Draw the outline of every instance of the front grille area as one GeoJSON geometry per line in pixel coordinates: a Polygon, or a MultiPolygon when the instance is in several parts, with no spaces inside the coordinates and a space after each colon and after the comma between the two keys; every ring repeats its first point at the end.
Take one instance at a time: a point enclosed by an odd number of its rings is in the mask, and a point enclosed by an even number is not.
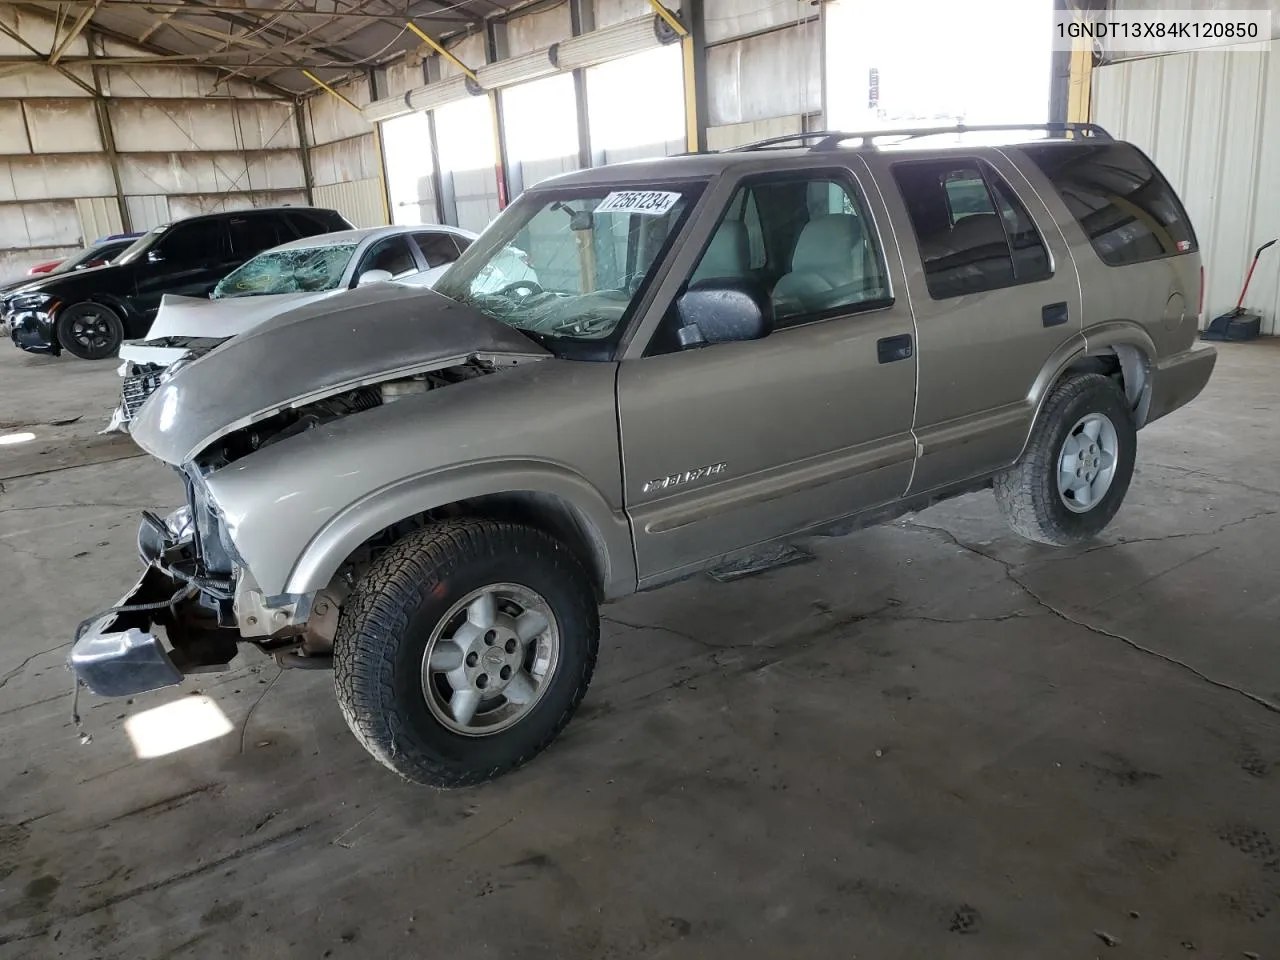
{"type": "Polygon", "coordinates": [[[156,368],[124,378],[122,388],[122,401],[127,420],[132,420],[144,402],[158,387],[160,383],[160,368],[156,368]]]}

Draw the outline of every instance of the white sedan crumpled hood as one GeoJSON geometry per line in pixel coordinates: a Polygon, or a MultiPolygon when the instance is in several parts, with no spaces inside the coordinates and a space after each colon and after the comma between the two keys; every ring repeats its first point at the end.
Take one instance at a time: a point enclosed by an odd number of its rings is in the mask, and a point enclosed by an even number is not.
{"type": "Polygon", "coordinates": [[[220,299],[214,300],[168,294],[163,296],[157,315],[144,340],[152,340],[168,337],[228,338],[242,333],[281,312],[344,292],[340,290],[294,293],[220,299]]]}

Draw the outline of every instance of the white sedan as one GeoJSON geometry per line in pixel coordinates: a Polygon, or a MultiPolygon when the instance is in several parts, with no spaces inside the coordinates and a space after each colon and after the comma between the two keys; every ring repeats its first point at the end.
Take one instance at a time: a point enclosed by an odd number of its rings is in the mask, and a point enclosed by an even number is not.
{"type": "MultiPolygon", "coordinates": [[[[368,284],[388,281],[417,286],[432,286],[477,235],[453,226],[384,227],[336,232],[293,241],[262,252],[222,279],[207,299],[165,295],[145,340],[124,341],[119,350],[123,397],[104,433],[124,429],[156,386],[164,369],[184,357],[201,354],[283,312],[368,284]]],[[[501,276],[493,277],[495,287],[533,276],[522,252],[512,248],[504,253],[501,276]]]]}

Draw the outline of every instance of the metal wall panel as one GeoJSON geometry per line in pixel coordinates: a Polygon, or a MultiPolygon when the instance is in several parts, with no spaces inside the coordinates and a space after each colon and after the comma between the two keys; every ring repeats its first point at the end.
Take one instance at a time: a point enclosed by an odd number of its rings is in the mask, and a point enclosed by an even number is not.
{"type": "Polygon", "coordinates": [[[652,8],[646,0],[594,0],[594,7],[595,29],[599,29],[639,17],[653,12],[652,8]]]}
{"type": "Polygon", "coordinates": [[[310,151],[313,181],[316,186],[363,180],[378,177],[378,158],[374,139],[372,134],[322,145],[310,151]]]}
{"type": "MultiPolygon", "coordinates": [[[[452,42],[448,46],[449,52],[464,64],[473,70],[486,62],[486,44],[484,34],[478,32],[452,42]]],[[[461,75],[462,71],[446,58],[440,58],[440,79],[446,79],[461,75]]]]}
{"type": "Polygon", "coordinates": [[[549,10],[515,18],[506,24],[506,36],[508,55],[514,57],[548,47],[571,36],[572,32],[569,4],[565,3],[549,10]]]}
{"type": "Polygon", "coordinates": [[[23,103],[19,101],[0,101],[0,155],[23,155],[31,153],[28,134],[26,129],[23,103]]]}
{"type": "Polygon", "coordinates": [[[167,199],[172,220],[208,213],[231,211],[285,205],[306,205],[305,194],[301,191],[280,191],[227,194],[171,196],[167,199]]]}
{"type": "MultiPolygon", "coordinates": [[[[308,131],[308,140],[311,145],[320,145],[372,132],[372,127],[361,114],[334,96],[326,94],[322,96],[312,96],[305,103],[305,112],[308,131]]],[[[364,79],[334,87],[359,107],[370,102],[368,84],[364,79]]]]}
{"type": "Polygon", "coordinates": [[[770,3],[745,3],[741,0],[704,0],[704,18],[708,42],[714,43],[719,41],[784,25],[814,14],[815,10],[810,0],[774,0],[770,3]]]}
{"type": "MultiPolygon", "coordinates": [[[[216,100],[173,102],[127,99],[107,101],[117,151],[220,151],[253,150],[265,148],[297,149],[299,141],[291,104],[278,101],[252,101],[240,103],[216,100]]],[[[356,113],[348,108],[347,112],[360,119],[356,113]]]]}
{"type": "Polygon", "coordinates": [[[315,206],[334,209],[341,213],[357,227],[373,227],[385,223],[380,181],[375,178],[356,181],[314,186],[313,192],[315,206]]]}
{"type": "Polygon", "coordinates": [[[0,237],[5,247],[15,249],[58,246],[79,246],[81,242],[81,232],[74,199],[33,203],[0,203],[0,237]]]}
{"type": "MultiPolygon", "coordinates": [[[[1199,239],[1207,277],[1204,321],[1234,307],[1252,250],[1280,234],[1280,144],[1280,44],[1269,53],[1205,51],[1129,61],[1097,68],[1093,76],[1093,119],[1119,138],[1130,140],[1149,154],[1169,179],[1188,209],[1199,239]]],[[[1280,308],[1280,258],[1273,249],[1262,257],[1245,304],[1263,313],[1265,333],[1280,333],[1276,318],[1280,308]]]]}
{"type": "Polygon", "coordinates": [[[123,225],[119,203],[116,197],[91,197],[77,199],[75,203],[82,234],[86,245],[97,238],[123,232],[123,225]]]}
{"type": "Polygon", "coordinates": [[[787,116],[737,124],[708,127],[707,142],[708,149],[715,151],[728,149],[768,138],[803,132],[803,118],[801,114],[787,116]]]}
{"type": "MultiPolygon", "coordinates": [[[[89,98],[88,92],[59,71],[42,67],[34,67],[12,75],[0,77],[0,97],[10,98],[43,97],[73,98],[89,98]]],[[[88,69],[77,64],[67,65],[67,70],[87,84],[92,85],[92,76],[88,69]]],[[[30,56],[30,51],[23,50],[18,56],[30,56]]]]}
{"type": "Polygon", "coordinates": [[[397,62],[385,68],[383,75],[386,89],[379,91],[381,97],[392,97],[401,96],[408,90],[414,87],[421,86],[425,81],[422,61],[414,56],[397,62]]]}
{"type": "Polygon", "coordinates": [[[821,110],[822,87],[821,66],[822,31],[817,23],[806,23],[789,28],[712,47],[707,51],[709,122],[713,125],[732,124],[821,110]]]}
{"type": "MultiPolygon", "coordinates": [[[[38,201],[48,199],[67,199],[84,196],[104,196],[114,194],[114,184],[108,159],[102,155],[54,155],[0,158],[0,201],[38,201]]],[[[0,239],[0,244],[11,245],[0,239]]]]}
{"type": "Polygon", "coordinates": [[[182,67],[175,66],[133,64],[126,66],[107,66],[98,68],[103,95],[114,98],[179,98],[202,99],[215,97],[239,100],[264,98],[268,96],[260,88],[235,80],[227,80],[216,71],[186,66],[182,67]]]}
{"type": "Polygon", "coordinates": [[[245,154],[232,152],[191,154],[187,153],[120,155],[120,173],[122,189],[129,194],[181,194],[214,193],[229,191],[299,189],[305,188],[305,177],[300,158],[296,152],[270,152],[245,154]]]}
{"type": "Polygon", "coordinates": [[[103,148],[95,106],[92,100],[81,99],[31,100],[25,102],[26,122],[34,153],[39,154],[53,153],[100,152],[103,148]]]}
{"type": "Polygon", "coordinates": [[[133,229],[142,232],[172,221],[169,205],[169,197],[165,195],[141,195],[139,196],[126,196],[125,203],[133,229]]]}

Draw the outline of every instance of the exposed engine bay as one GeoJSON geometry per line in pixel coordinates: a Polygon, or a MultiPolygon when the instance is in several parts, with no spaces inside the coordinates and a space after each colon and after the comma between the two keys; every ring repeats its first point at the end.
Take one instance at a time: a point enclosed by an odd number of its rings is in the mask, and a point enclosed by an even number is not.
{"type": "Polygon", "coordinates": [[[301,434],[327,423],[435,389],[483,376],[499,368],[494,361],[474,357],[456,365],[374,385],[361,387],[279,412],[222,438],[200,454],[195,463],[202,473],[218,469],[265,447],[301,434]]]}

